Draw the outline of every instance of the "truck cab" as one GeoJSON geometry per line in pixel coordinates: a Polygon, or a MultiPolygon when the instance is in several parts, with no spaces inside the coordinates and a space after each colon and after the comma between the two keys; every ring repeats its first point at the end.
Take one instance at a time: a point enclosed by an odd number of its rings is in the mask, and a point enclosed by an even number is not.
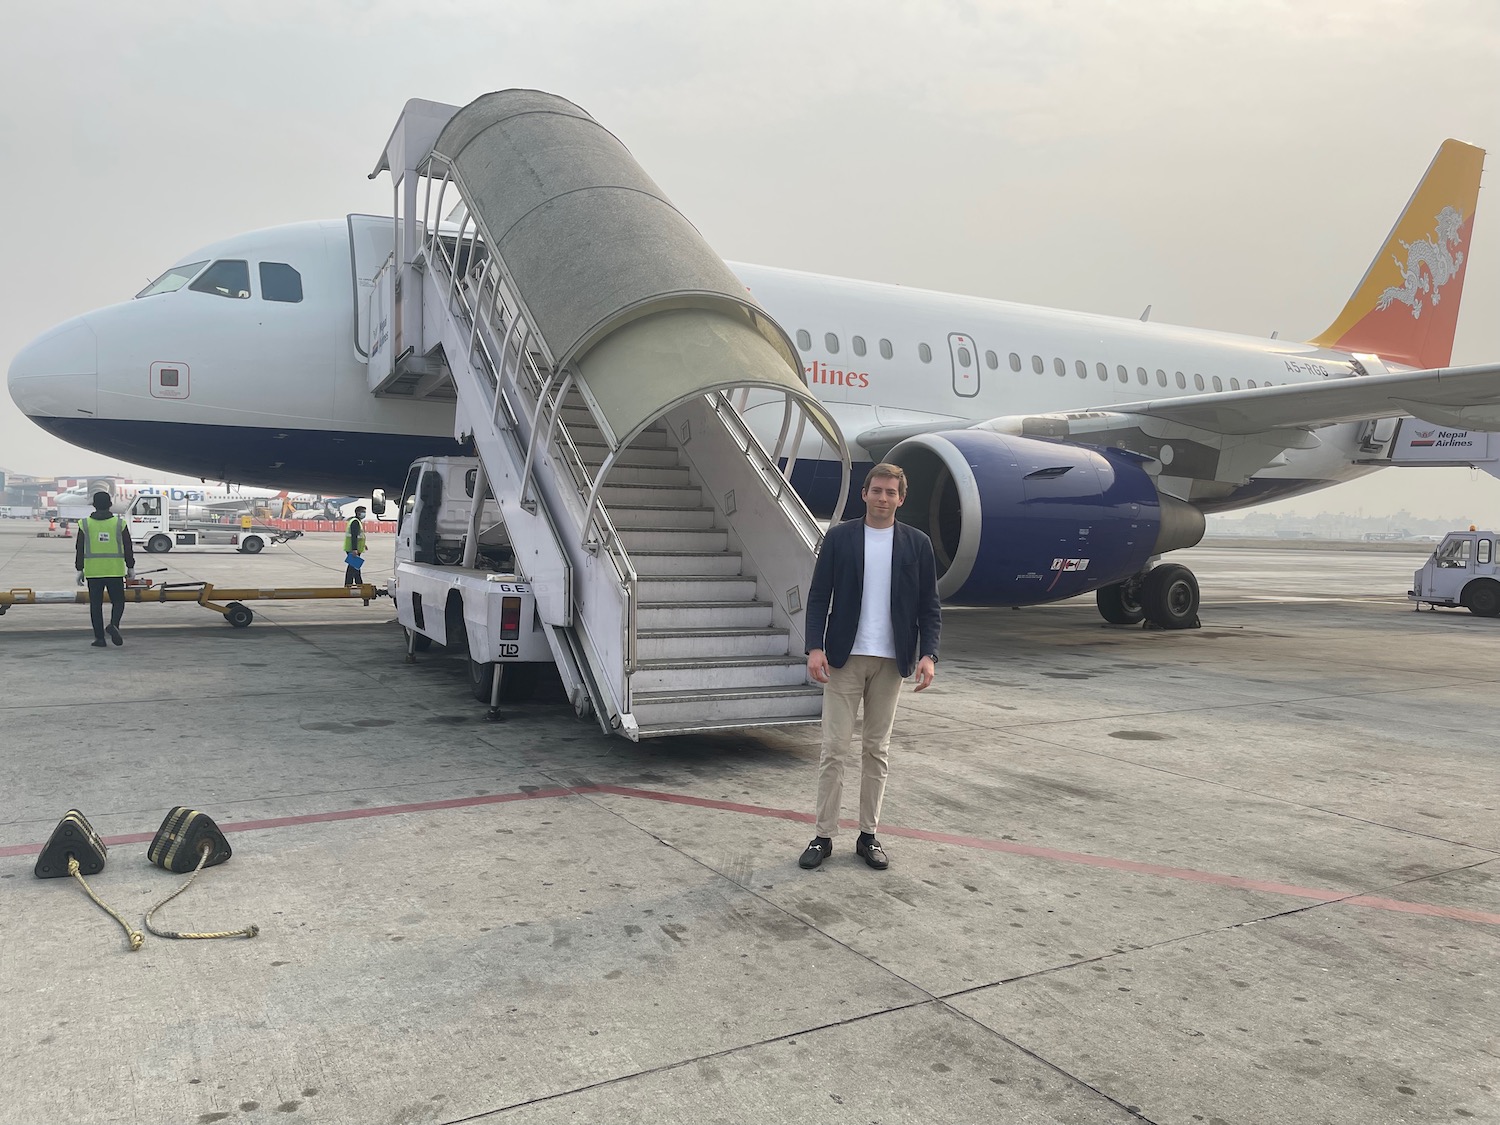
{"type": "Polygon", "coordinates": [[[1407,596],[1420,609],[1422,605],[1466,608],[1476,616],[1493,617],[1500,615],[1500,576],[1497,572],[1496,546],[1500,543],[1500,532],[1472,530],[1448,534],[1422,567],[1414,573],[1413,586],[1407,596]]]}
{"type": "Polygon", "coordinates": [[[481,476],[476,458],[434,457],[421,459],[410,467],[399,503],[395,566],[388,588],[408,638],[410,656],[436,643],[467,659],[473,697],[493,705],[500,699],[502,680],[510,685],[507,696],[528,695],[542,672],[554,666],[551,647],[536,611],[531,585],[518,569],[498,504],[487,492],[475,506],[474,493],[481,476]]]}

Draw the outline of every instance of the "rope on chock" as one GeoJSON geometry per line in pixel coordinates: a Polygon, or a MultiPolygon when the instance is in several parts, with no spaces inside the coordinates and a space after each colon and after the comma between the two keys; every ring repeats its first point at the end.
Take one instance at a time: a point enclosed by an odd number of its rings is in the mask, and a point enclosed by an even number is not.
{"type": "Polygon", "coordinates": [[[255,937],[260,932],[257,924],[252,923],[238,930],[213,932],[194,932],[190,933],[159,929],[152,924],[152,916],[160,909],[190,887],[214,852],[214,845],[206,840],[200,847],[200,861],[183,885],[152,907],[145,917],[145,925],[152,934],[160,937],[174,939],[211,939],[243,936],[249,938],[255,937]]]}
{"type": "Polygon", "coordinates": [[[131,951],[139,951],[143,944],[143,935],[132,927],[124,918],[95,894],[83,877],[78,860],[70,854],[67,859],[67,873],[78,881],[90,898],[120,924],[126,933],[131,951]]]}

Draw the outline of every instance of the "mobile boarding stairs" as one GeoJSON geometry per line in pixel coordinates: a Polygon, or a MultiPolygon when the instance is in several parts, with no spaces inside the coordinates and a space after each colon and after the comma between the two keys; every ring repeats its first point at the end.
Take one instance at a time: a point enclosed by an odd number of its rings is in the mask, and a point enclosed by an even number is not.
{"type": "Polygon", "coordinates": [[[635,739],[667,734],[807,722],[819,717],[821,690],[807,683],[802,641],[805,594],[822,532],[788,482],[808,424],[844,461],[839,511],[848,492],[849,453],[837,425],[807,388],[794,345],[614,136],[576,105],[545,92],[514,90],[485,95],[464,108],[409,100],[373,174],[392,173],[396,247],[370,292],[369,388],[381,397],[456,401],[455,437],[472,441],[481,463],[463,561],[475,561],[486,484],[498,503],[520,572],[531,583],[558,669],[580,715],[591,707],[604,729],[635,739]],[[778,411],[780,435],[769,452],[746,424],[741,411],[778,411]]]}

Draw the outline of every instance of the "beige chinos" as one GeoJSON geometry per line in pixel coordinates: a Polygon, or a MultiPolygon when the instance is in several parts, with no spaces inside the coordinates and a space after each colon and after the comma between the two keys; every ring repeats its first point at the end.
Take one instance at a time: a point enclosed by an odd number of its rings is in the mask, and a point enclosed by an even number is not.
{"type": "Polygon", "coordinates": [[[873,835],[877,829],[888,770],[888,750],[902,679],[895,659],[852,654],[842,668],[829,667],[829,681],[824,687],[816,836],[831,838],[837,834],[844,768],[850,753],[856,716],[863,701],[863,711],[859,830],[873,835]]]}

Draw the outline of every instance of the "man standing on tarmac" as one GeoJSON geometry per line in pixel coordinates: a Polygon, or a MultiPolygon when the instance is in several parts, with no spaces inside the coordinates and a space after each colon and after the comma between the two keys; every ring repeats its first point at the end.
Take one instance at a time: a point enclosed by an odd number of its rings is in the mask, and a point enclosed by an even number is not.
{"type": "Polygon", "coordinates": [[[75,568],[80,574],[80,583],[87,582],[92,626],[95,637],[91,647],[106,647],[105,635],[117,646],[124,645],[119,626],[123,616],[126,578],[134,576],[135,557],[128,525],[123,517],[112,514],[110,493],[100,491],[93,494],[94,512],[78,522],[75,551],[75,568]],[[111,604],[111,620],[106,629],[103,622],[103,596],[107,590],[111,604]]]}
{"type": "Polygon", "coordinates": [[[907,482],[901,467],[883,462],[870,469],[861,494],[866,507],[865,518],[832,525],[822,541],[807,599],[806,638],[809,677],[825,685],[815,837],[800,857],[800,867],[813,869],[830,855],[839,820],[844,764],[850,748],[856,714],[863,705],[859,832],[854,851],[872,868],[885,870],[889,862],[876,834],[888,768],[888,748],[902,680],[916,672],[916,691],[925,690],[935,678],[941,620],[933,547],[923,532],[896,521],[896,512],[906,498],[907,482]]]}
{"type": "MultiPolygon", "coordinates": [[[[366,509],[363,505],[355,508],[355,515],[348,523],[343,543],[346,556],[351,555],[362,557],[367,547],[363,524],[366,509]]],[[[360,568],[346,563],[345,586],[359,585],[362,581],[360,568]]]]}

